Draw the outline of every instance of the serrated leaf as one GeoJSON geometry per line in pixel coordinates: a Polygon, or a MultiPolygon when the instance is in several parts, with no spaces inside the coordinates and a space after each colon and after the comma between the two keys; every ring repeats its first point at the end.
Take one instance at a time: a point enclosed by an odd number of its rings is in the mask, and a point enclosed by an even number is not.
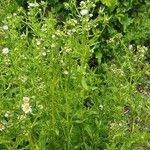
{"type": "Polygon", "coordinates": [[[101,0],[102,3],[108,7],[110,7],[111,8],[116,6],[118,2],[117,0],[101,0]]]}

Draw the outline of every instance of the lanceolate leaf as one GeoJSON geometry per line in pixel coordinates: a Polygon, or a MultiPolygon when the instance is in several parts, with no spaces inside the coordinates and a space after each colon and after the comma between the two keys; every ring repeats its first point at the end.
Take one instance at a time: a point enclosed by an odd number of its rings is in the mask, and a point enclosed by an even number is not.
{"type": "Polygon", "coordinates": [[[89,88],[86,82],[86,79],[84,78],[82,78],[81,83],[84,89],[89,90],[89,88]]]}

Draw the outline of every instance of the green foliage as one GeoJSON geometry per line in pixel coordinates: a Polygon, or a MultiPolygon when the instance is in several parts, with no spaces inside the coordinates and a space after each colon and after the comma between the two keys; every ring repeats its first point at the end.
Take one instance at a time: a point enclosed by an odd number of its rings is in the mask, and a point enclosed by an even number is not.
{"type": "Polygon", "coordinates": [[[102,3],[111,8],[111,7],[115,7],[117,4],[118,3],[117,0],[101,0],[102,3]]]}
{"type": "Polygon", "coordinates": [[[19,149],[34,150],[112,150],[125,150],[150,149],[149,139],[150,109],[149,94],[150,86],[149,82],[150,76],[150,67],[149,63],[150,53],[149,39],[150,35],[150,2],[146,0],[141,1],[135,0],[121,1],[123,0],[112,0],[74,1],[76,0],[62,1],[46,0],[44,1],[6,0],[0,2],[0,14],[1,18],[0,23],[0,88],[0,149],[13,150],[19,149]]]}

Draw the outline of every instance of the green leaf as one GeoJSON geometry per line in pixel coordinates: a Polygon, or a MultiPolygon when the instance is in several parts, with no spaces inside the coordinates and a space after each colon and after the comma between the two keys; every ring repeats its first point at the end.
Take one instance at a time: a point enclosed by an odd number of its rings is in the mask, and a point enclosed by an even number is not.
{"type": "Polygon", "coordinates": [[[117,14],[116,16],[119,21],[123,26],[123,30],[126,31],[128,27],[133,21],[133,20],[126,15],[122,14],[117,14]]]}
{"type": "Polygon", "coordinates": [[[108,7],[111,8],[116,6],[118,2],[117,0],[101,0],[102,3],[108,7]]]}
{"type": "Polygon", "coordinates": [[[101,65],[102,53],[99,51],[96,52],[96,57],[98,61],[99,65],[100,63],[101,65]]]}
{"type": "Polygon", "coordinates": [[[59,130],[57,129],[55,129],[55,132],[58,137],[59,135],[59,130]]]}
{"type": "Polygon", "coordinates": [[[92,137],[93,136],[91,126],[87,125],[84,127],[85,130],[92,139],[92,137]]]}
{"type": "Polygon", "coordinates": [[[84,89],[89,90],[89,88],[86,82],[85,78],[82,78],[81,83],[84,89]]]}

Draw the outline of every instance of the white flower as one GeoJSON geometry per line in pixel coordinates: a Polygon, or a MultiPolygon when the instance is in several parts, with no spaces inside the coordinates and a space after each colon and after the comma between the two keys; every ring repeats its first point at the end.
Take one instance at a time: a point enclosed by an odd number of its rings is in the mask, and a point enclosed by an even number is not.
{"type": "Polygon", "coordinates": [[[90,17],[93,17],[93,14],[90,14],[90,17]]]}
{"type": "Polygon", "coordinates": [[[10,112],[8,111],[3,115],[7,118],[10,116],[10,112]]]}
{"type": "Polygon", "coordinates": [[[63,73],[63,74],[68,75],[69,73],[66,69],[63,73]]]}
{"type": "Polygon", "coordinates": [[[2,53],[5,55],[9,53],[9,49],[7,47],[2,49],[2,53]]]}
{"type": "Polygon", "coordinates": [[[72,49],[71,48],[67,48],[66,47],[65,52],[69,53],[72,49]]]}
{"type": "Polygon", "coordinates": [[[88,10],[86,9],[84,9],[80,11],[80,14],[83,16],[88,14],[88,10]]]}
{"type": "Polygon", "coordinates": [[[70,30],[69,32],[68,30],[67,35],[71,36],[72,35],[70,30]]]}
{"type": "Polygon", "coordinates": [[[45,1],[41,1],[42,6],[43,5],[47,3],[45,1]]]}
{"type": "Polygon", "coordinates": [[[56,37],[53,33],[52,38],[53,39],[57,38],[56,37]]]}
{"type": "Polygon", "coordinates": [[[29,3],[28,6],[28,8],[33,7],[38,7],[40,5],[37,3],[29,3]]]}
{"type": "Polygon", "coordinates": [[[62,60],[60,60],[60,63],[63,64],[65,62],[62,60]]]}
{"type": "Polygon", "coordinates": [[[72,32],[76,32],[76,29],[72,29],[72,32]]]}
{"type": "Polygon", "coordinates": [[[7,118],[8,118],[9,114],[8,116],[8,112],[7,114],[6,112],[4,116],[7,118]]]}
{"type": "Polygon", "coordinates": [[[9,19],[12,17],[10,16],[5,17],[8,19],[9,19]]]}
{"type": "Polygon", "coordinates": [[[13,16],[17,16],[17,14],[15,13],[13,13],[13,16]]]}
{"type": "Polygon", "coordinates": [[[133,45],[129,45],[129,50],[132,50],[133,49],[133,45]]]}
{"type": "Polygon", "coordinates": [[[99,107],[102,111],[103,108],[103,105],[100,104],[99,107]]]}
{"type": "Polygon", "coordinates": [[[84,3],[86,2],[82,1],[80,2],[80,6],[82,6],[86,4],[84,3]]]}
{"type": "Polygon", "coordinates": [[[22,104],[22,110],[26,113],[31,113],[32,111],[32,109],[29,103],[30,102],[26,102],[22,104]]]}
{"type": "Polygon", "coordinates": [[[29,103],[30,98],[26,96],[24,97],[23,98],[23,102],[25,103],[29,103]]]}
{"type": "Polygon", "coordinates": [[[0,131],[4,130],[5,128],[5,127],[3,123],[0,123],[0,131]]]}
{"type": "Polygon", "coordinates": [[[51,48],[55,48],[56,46],[57,45],[53,44],[52,43],[51,48]]]}
{"type": "Polygon", "coordinates": [[[96,7],[95,3],[94,5],[93,3],[92,7],[96,7]]]}
{"type": "Polygon", "coordinates": [[[47,55],[46,52],[43,52],[42,55],[45,56],[47,55]]]}
{"type": "Polygon", "coordinates": [[[57,34],[58,36],[61,34],[60,30],[57,30],[56,32],[56,36],[57,34]]]}
{"type": "Polygon", "coordinates": [[[7,29],[8,31],[8,26],[7,25],[3,25],[2,28],[2,29],[6,31],[7,29]]]}
{"type": "Polygon", "coordinates": [[[41,43],[41,41],[39,40],[38,41],[37,39],[36,44],[38,47],[41,43]]]}

